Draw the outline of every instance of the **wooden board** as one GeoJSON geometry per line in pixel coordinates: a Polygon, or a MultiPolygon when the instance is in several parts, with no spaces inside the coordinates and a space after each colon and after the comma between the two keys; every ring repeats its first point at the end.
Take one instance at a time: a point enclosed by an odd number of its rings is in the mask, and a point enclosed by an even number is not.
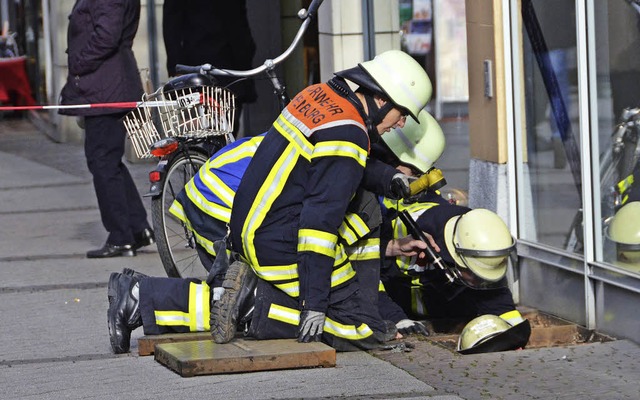
{"type": "Polygon", "coordinates": [[[147,335],[138,339],[138,356],[146,356],[153,355],[156,344],[190,341],[211,340],[211,334],[208,332],[195,332],[191,333],[176,333],[157,335],[147,335]]]}
{"type": "Polygon", "coordinates": [[[217,344],[210,340],[204,340],[156,344],[154,359],[184,377],[219,374],[301,368],[322,367],[334,367],[336,363],[336,353],[334,349],[322,343],[299,343],[294,339],[260,340],[235,339],[225,344],[217,344]]]}

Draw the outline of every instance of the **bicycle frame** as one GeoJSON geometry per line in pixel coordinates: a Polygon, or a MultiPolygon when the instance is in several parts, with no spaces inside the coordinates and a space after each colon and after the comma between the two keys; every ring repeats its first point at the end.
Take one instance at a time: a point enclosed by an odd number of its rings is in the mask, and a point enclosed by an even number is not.
{"type": "MultiPolygon", "coordinates": [[[[188,137],[173,137],[161,140],[152,146],[152,155],[161,156],[155,168],[149,175],[151,185],[148,193],[143,196],[152,198],[152,217],[156,234],[158,248],[164,268],[169,276],[184,277],[202,277],[196,275],[207,271],[200,265],[198,270],[195,265],[198,258],[195,254],[197,249],[195,233],[189,231],[189,228],[174,215],[168,215],[174,211],[171,202],[182,188],[177,188],[178,182],[186,185],[186,180],[191,178],[213,153],[234,140],[232,134],[222,136],[215,136],[200,140],[188,137]]],[[[285,87],[275,72],[276,67],[291,55],[302,39],[323,0],[313,0],[308,10],[301,9],[297,14],[303,21],[296,35],[287,49],[280,55],[273,59],[268,59],[259,67],[246,71],[239,71],[214,68],[211,64],[196,66],[176,65],[176,72],[180,74],[197,74],[198,79],[208,76],[224,76],[245,79],[264,74],[269,80],[274,90],[280,109],[284,109],[290,100],[285,87]]]]}

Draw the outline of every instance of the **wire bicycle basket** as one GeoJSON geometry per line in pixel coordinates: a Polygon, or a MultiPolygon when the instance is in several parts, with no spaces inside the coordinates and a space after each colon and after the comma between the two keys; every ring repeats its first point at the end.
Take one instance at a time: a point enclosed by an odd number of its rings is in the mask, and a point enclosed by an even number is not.
{"type": "Polygon", "coordinates": [[[194,86],[179,89],[169,90],[159,89],[153,93],[144,95],[141,102],[136,109],[127,114],[124,118],[124,123],[135,153],[138,158],[144,159],[154,157],[150,153],[150,146],[163,139],[170,137],[178,137],[193,139],[215,136],[228,135],[233,133],[235,113],[235,95],[230,91],[224,88],[212,86],[194,86]]]}

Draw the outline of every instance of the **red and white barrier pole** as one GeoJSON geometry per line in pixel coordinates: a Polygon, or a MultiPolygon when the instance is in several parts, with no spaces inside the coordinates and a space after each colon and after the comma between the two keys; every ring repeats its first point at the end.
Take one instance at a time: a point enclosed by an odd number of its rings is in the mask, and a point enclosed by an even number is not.
{"type": "Polygon", "coordinates": [[[43,110],[66,109],[104,108],[121,108],[132,109],[138,107],[155,107],[166,106],[173,102],[157,101],[143,101],[139,102],[124,102],[102,103],[71,105],[42,105],[20,106],[0,106],[0,111],[11,111],[34,110],[43,110]]]}

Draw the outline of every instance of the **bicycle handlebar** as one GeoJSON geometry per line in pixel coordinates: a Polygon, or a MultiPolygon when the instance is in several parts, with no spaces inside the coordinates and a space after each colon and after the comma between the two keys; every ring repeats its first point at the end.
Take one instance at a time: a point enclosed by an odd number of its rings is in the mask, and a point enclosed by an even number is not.
{"type": "Polygon", "coordinates": [[[273,59],[268,59],[264,61],[263,65],[249,70],[241,70],[219,69],[207,63],[199,66],[190,66],[179,64],[176,65],[176,73],[200,73],[204,75],[229,76],[242,78],[255,76],[267,71],[273,70],[280,63],[290,56],[301,40],[311,21],[315,17],[320,6],[324,0],[313,0],[308,10],[302,9],[298,12],[298,16],[304,20],[294,38],[288,48],[280,55],[273,59]]]}

